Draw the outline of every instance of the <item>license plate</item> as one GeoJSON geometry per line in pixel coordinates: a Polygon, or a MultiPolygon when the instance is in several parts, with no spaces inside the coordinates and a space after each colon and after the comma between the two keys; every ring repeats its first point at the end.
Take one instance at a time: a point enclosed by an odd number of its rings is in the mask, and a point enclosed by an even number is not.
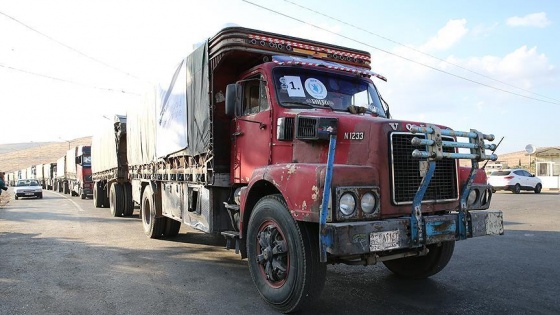
{"type": "Polygon", "coordinates": [[[34,195],[34,193],[25,193],[25,195],[34,195]]]}
{"type": "Polygon", "coordinates": [[[393,231],[375,232],[370,234],[370,251],[381,251],[390,249],[394,249],[399,247],[399,230],[393,231]]]}

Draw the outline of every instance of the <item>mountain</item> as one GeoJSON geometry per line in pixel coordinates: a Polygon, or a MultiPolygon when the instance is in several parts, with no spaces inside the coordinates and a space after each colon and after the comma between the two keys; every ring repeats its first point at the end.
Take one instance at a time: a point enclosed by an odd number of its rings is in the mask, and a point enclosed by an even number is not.
{"type": "Polygon", "coordinates": [[[91,137],[86,137],[67,141],[69,142],[26,143],[18,144],[4,144],[0,145],[0,172],[10,172],[23,169],[35,165],[55,162],[61,157],[65,155],[68,149],[80,145],[91,145],[91,137]]]}

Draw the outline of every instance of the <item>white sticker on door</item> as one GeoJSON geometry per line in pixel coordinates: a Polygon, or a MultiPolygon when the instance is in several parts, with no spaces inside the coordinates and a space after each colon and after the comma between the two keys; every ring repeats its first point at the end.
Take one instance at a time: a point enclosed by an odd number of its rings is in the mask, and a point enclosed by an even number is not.
{"type": "Polygon", "coordinates": [[[327,95],[327,90],[324,84],[320,81],[316,79],[312,78],[308,78],[305,82],[305,88],[308,93],[313,97],[317,99],[324,99],[327,95]]]}
{"type": "Polygon", "coordinates": [[[289,96],[292,97],[305,97],[305,93],[302,85],[300,77],[296,76],[284,76],[284,82],[283,82],[287,87],[287,91],[289,96]]]}

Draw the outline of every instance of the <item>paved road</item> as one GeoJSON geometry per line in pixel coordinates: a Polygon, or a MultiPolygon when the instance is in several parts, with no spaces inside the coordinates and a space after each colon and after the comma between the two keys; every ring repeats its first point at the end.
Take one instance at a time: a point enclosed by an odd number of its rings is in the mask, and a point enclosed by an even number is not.
{"type": "MultiPolygon", "coordinates": [[[[166,240],[150,240],[145,237],[138,218],[112,218],[108,209],[95,209],[91,200],[83,200],[46,191],[43,200],[12,200],[8,206],[0,209],[0,314],[275,314],[260,299],[249,275],[246,260],[241,260],[234,252],[223,249],[223,239],[183,228],[177,238],[166,240]]],[[[329,266],[326,287],[319,302],[310,313],[325,314],[552,314],[560,313],[558,298],[560,284],[560,195],[553,193],[532,194],[500,192],[494,195],[492,208],[504,210],[506,235],[498,237],[485,237],[457,243],[455,254],[447,268],[428,280],[406,281],[396,278],[382,265],[365,267],[340,265],[329,266]]]]}

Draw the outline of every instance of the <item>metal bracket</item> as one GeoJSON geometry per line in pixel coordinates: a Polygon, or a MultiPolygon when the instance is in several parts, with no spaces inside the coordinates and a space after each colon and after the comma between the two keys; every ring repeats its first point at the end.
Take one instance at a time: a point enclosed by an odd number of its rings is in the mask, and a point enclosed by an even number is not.
{"type": "Polygon", "coordinates": [[[473,129],[469,132],[455,131],[447,129],[441,129],[434,125],[429,125],[425,127],[412,126],[411,132],[425,135],[424,139],[414,137],[410,142],[416,146],[425,146],[425,152],[417,149],[412,152],[412,157],[427,159],[429,166],[427,171],[414,198],[410,222],[411,238],[413,243],[416,244],[422,243],[426,237],[422,234],[425,229],[425,223],[422,217],[421,203],[435,171],[437,160],[448,159],[470,159],[472,163],[470,173],[466,183],[463,185],[460,197],[460,205],[457,218],[457,232],[456,239],[460,240],[465,239],[472,233],[470,226],[470,216],[467,210],[467,199],[478,168],[478,162],[484,160],[497,160],[497,155],[493,154],[486,154],[485,149],[495,150],[496,144],[485,144],[485,140],[493,141],[495,137],[491,134],[487,135],[473,129]],[[443,141],[442,135],[447,136],[469,138],[469,143],[450,141],[443,141]],[[443,152],[444,147],[459,148],[465,148],[470,150],[469,154],[452,152],[443,152]]]}

